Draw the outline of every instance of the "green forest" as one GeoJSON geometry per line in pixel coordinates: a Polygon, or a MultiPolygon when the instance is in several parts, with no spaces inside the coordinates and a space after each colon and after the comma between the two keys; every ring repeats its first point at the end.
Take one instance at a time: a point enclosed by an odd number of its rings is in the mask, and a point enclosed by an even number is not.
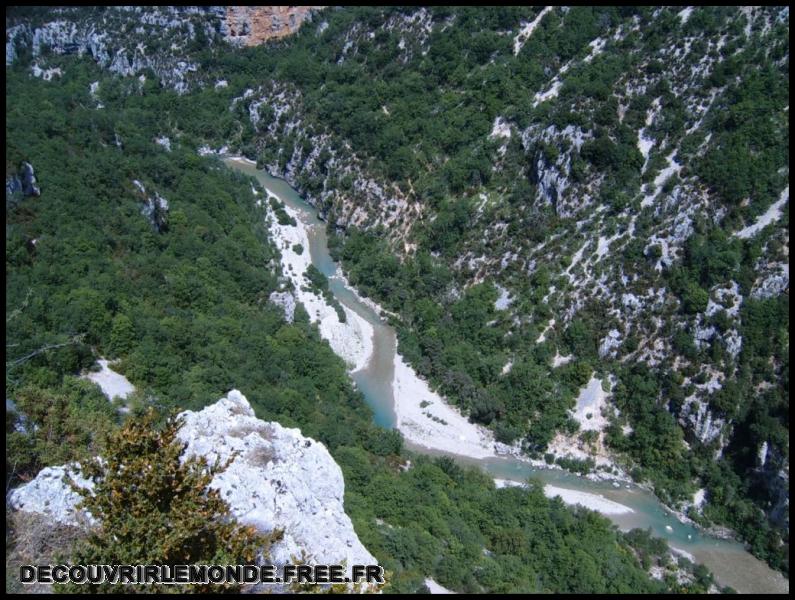
{"type": "MultiPolygon", "coordinates": [[[[729,7],[706,7],[682,25],[674,12],[652,17],[653,8],[577,7],[547,16],[515,57],[509,38],[496,33],[537,15],[541,7],[435,8],[429,11],[434,25],[455,21],[455,27],[433,28],[425,54],[413,38],[380,25],[410,14],[411,8],[362,9],[325,14],[329,25],[320,36],[308,27],[291,42],[247,50],[247,54],[208,54],[206,68],[247,74],[239,90],[268,78],[300,90],[301,108],[294,108],[307,132],[330,131],[367,159],[369,168],[413,194],[432,217],[411,228],[416,252],[402,257],[383,229],[334,228],[334,210],[328,210],[337,255],[355,286],[401,317],[393,321],[399,332],[400,352],[450,400],[506,443],[522,440],[531,452],[542,452],[556,431],[577,432],[567,413],[591,373],[616,375],[615,399],[623,417],[608,430],[607,440],[638,481],[650,482],[664,502],[682,501],[704,484],[712,500],[699,522],[730,525],[759,557],[788,572],[787,534],[769,523],[759,510],[773,500],[754,468],[755,449],[766,443],[788,448],[788,294],[758,300],[750,296],[758,263],[765,253],[787,259],[772,231],[743,241],[726,233],[756,217],[777,198],[788,178],[788,23],[774,21],[764,43],[743,43],[742,30],[729,7]],[[675,353],[656,367],[600,359],[597,347],[610,328],[604,305],[592,301],[579,310],[565,329],[552,331],[544,344],[533,343],[554,312],[545,292],[550,286],[571,287],[557,272],[571,263],[569,252],[527,276],[509,269],[472,286],[472,274],[452,264],[468,252],[490,254],[483,237],[487,223],[504,222],[512,245],[538,244],[571,231],[574,222],[533,201],[539,182],[525,175],[539,156],[553,163],[561,150],[545,143],[529,149],[511,138],[501,159],[488,134],[497,115],[511,119],[519,126],[577,126],[594,133],[572,158],[571,177],[604,176],[599,193],[613,219],[629,207],[637,209],[636,238],[614,253],[605,267],[636,276],[648,286],[666,285],[680,305],[661,314],[675,353]],[[663,156],[652,152],[646,172],[637,145],[637,132],[654,97],[659,99],[662,114],[650,131],[657,140],[680,140],[677,157],[685,166],[680,176],[694,176],[713,192],[723,221],[696,219],[681,260],[659,274],[654,265],[660,246],[645,251],[642,238],[656,220],[650,209],[641,210],[637,192],[665,166],[663,156]],[[700,94],[721,90],[699,130],[688,132],[686,102],[674,90],[681,82],[663,78],[644,94],[631,98],[621,121],[612,91],[624,72],[642,69],[649,77],[665,72],[663,63],[650,59],[681,26],[681,35],[730,37],[700,94]],[[674,414],[694,388],[681,382],[687,377],[702,384],[703,370],[727,373],[728,385],[709,402],[716,416],[734,422],[732,442],[716,461],[713,445],[687,439],[674,414]],[[738,330],[745,344],[735,360],[718,341],[700,349],[693,342],[696,315],[706,310],[712,286],[735,280],[743,297],[738,330]],[[587,64],[583,61],[567,72],[558,101],[532,105],[533,92],[542,91],[550,73],[590,52],[589,43],[608,29],[634,20],[645,25],[587,64]],[[513,315],[494,310],[496,278],[505,277],[518,292],[513,315]],[[353,22],[378,28],[371,39],[358,39],[356,54],[344,53],[353,22]],[[481,191],[499,199],[485,218],[476,215],[481,191]],[[574,359],[563,368],[549,367],[556,350],[574,359]],[[401,63],[400,39],[414,58],[401,63]],[[501,367],[513,359],[511,374],[502,377],[501,367]],[[628,437],[620,432],[625,423],[634,429],[628,437]],[[678,355],[691,364],[677,368],[678,355]]],[[[243,129],[238,147],[264,165],[290,157],[299,139],[283,139],[282,151],[257,144],[257,133],[243,129]]],[[[720,311],[708,319],[721,333],[729,329],[728,317],[720,311]]],[[[695,70],[700,52],[712,56],[698,39],[687,63],[695,70]]],[[[312,179],[298,179],[302,192],[317,191],[312,179]]],[[[666,180],[663,193],[671,193],[680,178],[666,180]]],[[[638,338],[630,336],[625,345],[627,353],[637,348],[638,338]]],[[[262,108],[260,129],[273,117],[262,108]]]]}
{"type": "Polygon", "coordinates": [[[266,237],[266,208],[257,207],[249,180],[179,144],[171,153],[155,144],[154,107],[168,107],[176,98],[171,92],[145,88],[143,95],[123,93],[128,83],[104,75],[84,61],[70,60],[63,78],[47,83],[30,78],[23,70],[7,70],[7,174],[25,160],[34,165],[42,195],[7,204],[7,395],[25,417],[22,433],[9,410],[6,424],[8,486],[24,481],[44,466],[96,455],[106,434],[153,405],[164,415],[172,408],[198,409],[218,399],[233,386],[244,392],[260,417],[294,427],[325,444],[342,468],[346,479],[345,504],[361,539],[392,575],[389,592],[420,590],[426,576],[458,591],[610,592],[705,591],[712,580],[702,569],[685,589],[672,578],[653,582],[645,571],[649,564],[668,561],[664,546],[639,533],[623,534],[598,514],[546,499],[539,488],[497,490],[487,476],[444,459],[423,458],[404,451],[399,433],[376,427],[361,394],[353,389],[342,364],[301,311],[292,325],[264,300],[277,286],[278,273],[267,267],[278,253],[266,237]],[[137,387],[130,416],[122,416],[79,372],[92,367],[98,356],[120,359],[118,367],[137,387]],[[142,213],[143,201],[134,181],[169,201],[168,227],[155,228],[142,213]],[[120,89],[101,111],[86,106],[86,89],[98,77],[106,89],[120,89]],[[399,467],[410,458],[413,466],[407,472],[399,467]]]}
{"type": "MultiPolygon", "coordinates": [[[[539,490],[495,490],[484,475],[406,451],[398,434],[374,427],[369,409],[300,306],[292,325],[266,299],[279,285],[278,254],[261,223],[267,214],[290,224],[279,204],[256,205],[249,181],[195,151],[200,145],[227,146],[284,176],[291,158],[311,155],[317,136],[329,136],[315,173],[298,172],[295,187],[310,200],[332,187],[354,205],[365,202],[340,164],[357,159],[367,173],[394,184],[422,213],[405,240],[415,249],[405,254],[386,229],[338,224],[339,207],[329,199],[314,202],[328,223],[329,246],[356,288],[392,312],[401,354],[437,391],[505,443],[520,443],[537,459],[557,432],[580,434],[569,412],[590,377],[613,377],[612,402],[621,413],[604,432],[617,464],[668,504],[683,503],[704,487],[710,502],[687,515],[703,526],[725,525],[772,567],[788,574],[788,533],[763,513],[777,500],[755,462],[762,444],[788,458],[788,292],[764,298],[750,294],[764,261],[788,261],[788,203],[777,224],[746,240],[729,234],[752,222],[772,204],[788,182],[788,22],[772,18],[764,32],[745,33],[746,18],[733,7],[696,8],[688,19],[650,7],[579,7],[548,13],[517,54],[509,31],[537,17],[542,7],[432,7],[427,34],[385,25],[410,17],[413,7],[352,7],[322,11],[323,29],[306,25],[294,36],[255,47],[191,46],[199,83],[183,96],[166,89],[149,70],[144,80],[111,76],[87,58],[44,56],[65,73],[49,82],[30,78],[28,47],[17,48],[21,58],[7,73],[7,177],[25,160],[35,167],[42,195],[7,204],[7,395],[28,421],[27,433],[9,416],[7,468],[15,484],[44,466],[94,454],[101,434],[118,428],[121,417],[94,386],[76,376],[104,355],[136,385],[133,415],[149,407],[199,409],[237,386],[262,418],[276,420],[326,444],[346,474],[346,507],[364,544],[395,574],[392,591],[415,591],[427,575],[456,591],[494,590],[495,580],[515,582],[501,591],[584,591],[707,589],[705,572],[690,589],[649,581],[643,572],[664,553],[644,532],[618,533],[604,519],[545,500],[539,490]],[[612,328],[624,329],[604,299],[592,298],[563,320],[563,300],[578,293],[569,276],[582,237],[612,236],[631,227],[635,236],[610,245],[595,275],[633,280],[631,291],[663,287],[672,300],[629,332],[615,358],[601,358],[598,346],[612,328]],[[660,218],[656,205],[671,204],[683,183],[695,180],[711,204],[693,220],[677,258],[660,268],[663,245],[646,243],[660,218]],[[548,204],[536,201],[543,186],[535,165],[551,165],[568,153],[570,186],[599,182],[592,191],[600,229],[560,210],[556,191],[548,204]],[[714,372],[723,375],[722,389],[708,398],[711,415],[731,423],[731,439],[701,443],[676,416],[714,372]],[[716,287],[736,282],[742,306],[705,315],[716,287]],[[672,350],[653,366],[635,356],[653,328],[672,350]],[[722,341],[695,344],[700,326],[742,337],[742,350],[734,357],[722,341]],[[143,214],[145,197],[158,193],[169,202],[168,220],[155,228],[143,214]],[[673,151],[681,169],[665,181],[651,207],[640,204],[673,151]],[[257,126],[242,95],[247,90],[288,98],[286,111],[265,103],[256,108],[257,126]],[[530,254],[545,243],[552,254],[529,270],[515,261],[497,268],[504,253],[530,254]],[[683,71],[688,78],[715,60],[698,89],[667,75],[684,47],[683,71]],[[582,146],[542,140],[547,127],[586,131],[582,146]],[[514,124],[514,135],[503,143],[488,136],[497,116],[514,124]],[[643,94],[621,96],[627,72],[649,79],[643,94]],[[566,67],[557,98],[536,104],[533,99],[566,67]],[[458,260],[479,254],[492,260],[485,277],[458,260]],[[559,570],[579,568],[590,586],[574,590],[559,570]],[[624,32],[588,61],[594,39],[617,30],[624,32]],[[657,143],[645,161],[637,146],[640,127],[657,143]],[[495,310],[500,285],[511,289],[511,311],[495,310]],[[509,246],[485,238],[493,223],[502,226],[509,246]],[[519,517],[503,522],[490,515],[506,504],[519,517]],[[173,140],[171,153],[153,141],[164,133],[173,140]],[[692,108],[711,103],[696,128],[692,108]],[[101,111],[87,90],[100,82],[101,111]],[[645,122],[656,101],[660,113],[650,126],[645,122]],[[551,363],[558,354],[572,360],[556,369],[551,363]],[[553,316],[559,323],[535,343],[553,316]],[[398,467],[410,458],[414,467],[404,474],[398,467]],[[528,142],[515,133],[532,129],[528,142]]],[[[323,273],[310,271],[305,284],[331,297],[323,273]]],[[[558,460],[566,469],[588,471],[590,463],[558,460]]]]}

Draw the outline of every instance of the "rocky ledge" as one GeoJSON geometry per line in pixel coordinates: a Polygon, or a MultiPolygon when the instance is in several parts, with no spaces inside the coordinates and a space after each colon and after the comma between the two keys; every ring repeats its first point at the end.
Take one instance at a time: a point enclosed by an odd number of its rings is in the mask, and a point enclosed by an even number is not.
{"type": "MultiPolygon", "coordinates": [[[[344,486],[342,471],[322,444],[301,434],[300,430],[285,428],[278,424],[257,419],[247,399],[238,390],[231,390],[226,397],[198,412],[183,411],[184,423],[177,436],[187,445],[183,457],[204,456],[211,464],[218,457],[222,462],[237,452],[236,458],[225,471],[215,476],[211,484],[229,504],[234,515],[241,523],[252,525],[264,533],[282,528],[285,536],[271,548],[271,561],[278,566],[293,561],[326,564],[364,564],[374,564],[378,562],[361,543],[343,506],[344,486]]],[[[9,506],[15,509],[44,515],[59,523],[77,525],[91,522],[91,517],[75,509],[80,499],[63,480],[67,471],[78,485],[89,488],[91,483],[79,475],[79,465],[66,467],[53,467],[42,470],[34,480],[12,491],[8,499],[9,506]]]]}

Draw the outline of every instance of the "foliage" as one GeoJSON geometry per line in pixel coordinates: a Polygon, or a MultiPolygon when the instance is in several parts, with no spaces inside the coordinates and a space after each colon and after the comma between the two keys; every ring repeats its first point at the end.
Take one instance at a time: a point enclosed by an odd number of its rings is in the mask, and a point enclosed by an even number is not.
{"type": "MultiPolygon", "coordinates": [[[[98,523],[86,540],[78,543],[68,564],[138,564],[161,565],[254,564],[268,559],[268,547],[282,535],[278,531],[266,536],[257,533],[254,527],[240,525],[230,514],[229,507],[217,489],[208,488],[215,475],[224,471],[234,458],[208,466],[205,458],[191,457],[181,460],[186,445],[176,437],[182,422],[179,418],[171,417],[158,429],[155,411],[150,409],[143,418],[129,421],[111,436],[106,445],[107,450],[99,458],[82,464],[83,475],[94,482],[93,490],[72,486],[83,497],[79,507],[91,513],[98,523]]],[[[138,591],[168,593],[226,591],[240,591],[232,585],[196,584],[187,588],[164,584],[139,586],[138,591]]],[[[112,583],[79,585],[67,584],[55,589],[70,592],[107,592],[115,589],[112,583]]]]}
{"type": "Polygon", "coordinates": [[[327,277],[311,263],[307,268],[304,276],[310,284],[309,288],[313,291],[322,295],[325,299],[335,310],[341,323],[345,323],[347,319],[346,314],[340,303],[332,293],[329,287],[329,283],[327,277]]]}
{"type": "MultiPolygon", "coordinates": [[[[157,425],[147,407],[199,409],[238,386],[249,398],[258,417],[298,428],[327,446],[347,479],[345,505],[363,542],[392,575],[392,591],[416,591],[430,575],[451,589],[486,591],[659,590],[629,552],[620,532],[595,513],[570,509],[536,491],[496,490],[487,476],[444,459],[432,460],[407,453],[398,432],[377,428],[361,394],[353,389],[342,360],[336,357],[300,309],[291,325],[266,300],[278,286],[278,273],[268,269],[278,251],[270,244],[248,180],[174,142],[170,154],[153,145],[168,107],[179,101],[173,93],[153,88],[140,95],[125,93],[126,81],[100,73],[79,57],[69,57],[63,78],[43,83],[14,68],[8,70],[8,158],[13,165],[26,158],[34,164],[43,194],[7,209],[7,316],[7,342],[22,355],[67,336],[86,333],[86,341],[39,353],[7,375],[7,392],[27,418],[48,427],[16,437],[20,450],[9,449],[8,457],[21,456],[16,476],[32,476],[41,465],[102,455],[125,466],[123,476],[100,475],[98,493],[86,506],[113,524],[74,552],[76,561],[111,562],[139,559],[166,561],[187,550],[191,559],[233,560],[219,545],[194,543],[208,522],[198,517],[222,510],[219,498],[202,493],[209,473],[197,465],[177,468],[179,447],[166,444],[175,423],[157,425]],[[77,374],[94,363],[97,355],[118,355],[119,368],[138,389],[134,418],[145,418],[146,427],[131,419],[106,448],[97,430],[113,428],[117,416],[105,398],[88,382],[73,383],[77,374]],[[157,234],[141,214],[132,178],[169,200],[170,229],[157,234]],[[163,494],[169,470],[141,471],[144,459],[168,468],[185,482],[184,494],[163,494]],[[86,108],[90,103],[74,102],[99,78],[105,109],[86,108]],[[131,478],[167,502],[162,512],[133,492],[131,478]],[[49,409],[68,404],[76,414],[63,422],[64,413],[49,409]],[[190,505],[191,510],[175,515],[177,507],[190,505]],[[121,149],[113,142],[117,132],[123,141],[121,149]]],[[[473,356],[479,359],[476,382],[493,382],[503,363],[482,356],[478,347],[495,348],[508,325],[488,326],[481,320],[495,318],[496,291],[487,284],[472,290],[443,311],[428,299],[445,290],[451,275],[426,253],[419,256],[411,287],[390,278],[408,273],[390,259],[371,283],[400,297],[413,286],[427,294],[416,301],[416,318],[461,341],[460,348],[445,353],[444,362],[464,369],[473,356]]],[[[472,403],[484,399],[459,371],[444,384],[472,403]]],[[[218,534],[236,540],[233,554],[250,551],[227,521],[218,534]]],[[[206,108],[191,96],[180,101],[196,102],[196,111],[185,111],[185,118],[200,118],[206,108]]],[[[545,359],[527,358],[527,372],[539,371],[545,359]]],[[[542,385],[539,407],[556,398],[542,385]]],[[[7,431],[25,421],[7,419],[7,431]]],[[[373,241],[361,238],[363,256],[373,241]]],[[[539,436],[552,431],[555,425],[545,425],[539,436]]],[[[382,269],[380,251],[372,265],[382,269]]]]}
{"type": "MultiPolygon", "coordinates": [[[[117,418],[113,407],[93,383],[67,376],[59,385],[49,385],[40,379],[38,383],[34,383],[35,379],[18,389],[14,397],[14,409],[7,412],[6,427],[7,445],[6,458],[9,478],[14,481],[15,477],[36,472],[46,466],[77,460],[84,460],[102,447],[102,434],[109,432],[116,426],[117,418]],[[21,421],[17,415],[25,415],[21,421]]],[[[45,373],[38,369],[37,373],[41,378],[45,373]]]]}

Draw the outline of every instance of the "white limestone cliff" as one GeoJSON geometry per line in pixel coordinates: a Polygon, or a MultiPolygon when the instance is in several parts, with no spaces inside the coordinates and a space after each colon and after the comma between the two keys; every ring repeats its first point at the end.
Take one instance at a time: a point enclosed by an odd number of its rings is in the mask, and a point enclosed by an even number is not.
{"type": "MultiPolygon", "coordinates": [[[[253,525],[263,533],[282,528],[285,536],[271,548],[271,561],[278,566],[292,561],[326,564],[374,564],[378,562],[361,543],[343,506],[344,482],[341,470],[323,444],[302,435],[300,431],[257,419],[247,399],[238,390],[231,390],[226,397],[198,412],[183,411],[184,423],[177,435],[187,445],[182,458],[196,455],[206,457],[210,464],[219,458],[224,461],[234,453],[239,454],[225,471],[216,475],[211,484],[230,506],[232,514],[243,524],[253,525]]],[[[77,525],[87,516],[74,509],[81,498],[62,480],[69,467],[50,467],[42,470],[34,480],[10,492],[7,503],[14,509],[46,515],[58,523],[77,525]]],[[[76,484],[90,488],[92,483],[79,475],[79,466],[71,475],[76,484]]]]}

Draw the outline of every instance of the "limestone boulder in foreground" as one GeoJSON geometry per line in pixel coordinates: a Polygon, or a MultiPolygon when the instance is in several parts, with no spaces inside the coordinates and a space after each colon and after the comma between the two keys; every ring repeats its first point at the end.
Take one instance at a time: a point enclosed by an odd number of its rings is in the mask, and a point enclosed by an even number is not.
{"type": "MultiPolygon", "coordinates": [[[[217,457],[223,462],[234,453],[239,454],[225,471],[215,476],[211,484],[230,505],[232,514],[242,523],[252,525],[264,532],[282,528],[285,536],[271,548],[271,561],[278,566],[292,561],[325,564],[378,564],[376,560],[361,543],[343,506],[344,482],[341,470],[323,444],[302,435],[299,429],[285,428],[278,424],[257,419],[247,399],[238,390],[231,390],[226,397],[198,412],[183,411],[184,424],[177,435],[187,445],[183,457],[204,456],[211,465],[217,457]]],[[[16,509],[45,515],[60,523],[75,525],[92,521],[74,508],[80,499],[62,479],[67,470],[78,485],[89,488],[90,482],[80,476],[78,465],[43,469],[32,481],[12,491],[9,496],[9,506],[16,509]]]]}

